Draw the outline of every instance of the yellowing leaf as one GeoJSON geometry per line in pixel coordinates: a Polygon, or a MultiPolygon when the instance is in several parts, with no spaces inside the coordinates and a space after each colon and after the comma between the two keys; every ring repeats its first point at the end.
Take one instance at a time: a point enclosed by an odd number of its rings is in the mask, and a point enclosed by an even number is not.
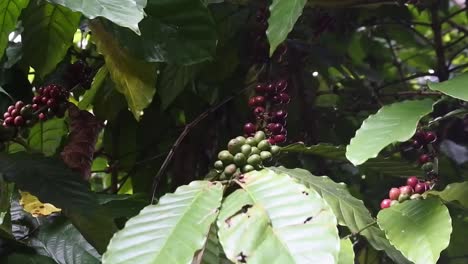
{"type": "Polygon", "coordinates": [[[106,62],[106,66],[109,71],[111,77],[115,84],[116,89],[126,97],[130,109],[136,119],[139,120],[143,114],[143,110],[151,103],[156,91],[155,87],[156,83],[156,64],[139,60],[131,56],[124,48],[119,46],[117,41],[104,28],[100,23],[95,21],[89,25],[93,33],[93,37],[99,52],[103,54],[106,62]]]}
{"type": "Polygon", "coordinates": [[[37,197],[33,195],[28,192],[24,192],[20,191],[21,196],[20,203],[24,210],[29,213],[34,217],[47,216],[53,213],[57,212],[61,212],[61,209],[56,207],[50,203],[46,203],[44,204],[40,201],[39,201],[37,197]]]}

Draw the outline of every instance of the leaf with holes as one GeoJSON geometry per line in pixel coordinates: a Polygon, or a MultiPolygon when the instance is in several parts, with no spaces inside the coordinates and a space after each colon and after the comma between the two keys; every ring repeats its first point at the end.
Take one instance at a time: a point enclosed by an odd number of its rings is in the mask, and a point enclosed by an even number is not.
{"type": "Polygon", "coordinates": [[[380,211],[377,218],[379,226],[383,229],[390,242],[410,260],[417,264],[426,264],[437,263],[441,251],[445,249],[449,245],[450,237],[452,231],[451,218],[447,208],[438,198],[431,198],[422,200],[411,200],[380,211]]]}
{"type": "Polygon", "coordinates": [[[143,209],[138,215],[127,222],[124,229],[115,234],[110,243],[107,250],[102,259],[104,264],[135,263],[143,264],[150,263],[190,263],[196,251],[200,250],[204,245],[208,235],[210,227],[216,218],[218,207],[220,206],[223,193],[223,186],[219,183],[213,183],[205,181],[196,181],[188,185],[179,187],[174,194],[168,194],[162,197],[157,205],[150,205],[143,209]]]}
{"type": "Polygon", "coordinates": [[[24,28],[23,37],[23,58],[42,78],[54,70],[59,62],[63,59],[73,42],[73,37],[79,24],[81,14],[70,10],[64,7],[50,4],[46,2],[37,3],[33,2],[27,8],[23,17],[23,24],[24,28]]]}
{"type": "Polygon", "coordinates": [[[68,133],[68,127],[66,122],[64,118],[56,118],[44,122],[40,122],[35,125],[31,128],[30,133],[28,139],[28,143],[30,147],[34,150],[41,151],[45,156],[50,156],[54,155],[61,144],[64,136],[68,133]]]}
{"type": "Polygon", "coordinates": [[[9,34],[15,29],[17,22],[22,10],[29,4],[29,0],[4,0],[0,2],[0,22],[1,20],[0,27],[0,59],[1,59],[7,46],[9,38],[9,34]]]}
{"type": "Polygon", "coordinates": [[[423,117],[432,112],[434,103],[431,99],[426,99],[422,100],[411,100],[396,103],[382,107],[376,114],[370,116],[362,123],[361,128],[357,131],[355,136],[347,147],[346,152],[346,158],[355,165],[359,165],[371,158],[377,157],[380,151],[391,143],[398,142],[404,142],[411,138],[415,133],[419,120],[423,117]]]}
{"type": "Polygon", "coordinates": [[[336,224],[336,219],[329,207],[315,191],[308,190],[305,186],[297,183],[285,173],[277,173],[267,168],[259,172],[255,171],[247,174],[238,182],[243,189],[235,191],[224,202],[218,219],[219,237],[226,255],[232,262],[261,263],[336,263],[340,245],[336,224]]]}
{"type": "Polygon", "coordinates": [[[181,65],[190,65],[205,61],[212,59],[216,52],[217,38],[216,26],[209,10],[200,0],[149,0],[145,11],[147,15],[140,24],[141,32],[141,36],[137,36],[128,30],[106,23],[106,27],[113,33],[120,44],[138,58],[151,62],[166,62],[181,65]]]}
{"type": "Polygon", "coordinates": [[[156,65],[135,59],[119,46],[113,36],[104,29],[101,23],[95,21],[89,25],[93,33],[93,38],[99,51],[103,54],[106,62],[106,66],[109,71],[111,78],[115,82],[116,88],[119,92],[125,95],[128,105],[136,120],[139,120],[143,114],[143,110],[152,102],[156,89],[156,65]]]}
{"type": "Polygon", "coordinates": [[[424,195],[433,196],[437,196],[441,198],[443,200],[448,202],[457,201],[463,206],[468,208],[468,181],[463,181],[465,182],[454,183],[448,184],[443,191],[438,191],[432,190],[424,194],[424,195]]]}
{"type": "Polygon", "coordinates": [[[341,183],[336,183],[326,176],[315,176],[303,169],[287,169],[283,167],[272,168],[272,170],[287,174],[296,179],[301,183],[320,194],[324,200],[328,203],[336,216],[339,224],[348,227],[353,232],[357,232],[365,228],[360,234],[364,236],[375,249],[379,250],[383,250],[394,260],[399,263],[407,263],[406,259],[392,246],[389,243],[384,234],[378,227],[374,226],[366,227],[376,222],[362,201],[351,195],[347,189],[345,184],[341,183]]]}
{"type": "Polygon", "coordinates": [[[428,85],[430,89],[437,91],[439,91],[445,94],[450,96],[461,100],[468,101],[468,92],[466,88],[466,86],[468,82],[468,73],[464,73],[451,79],[440,83],[429,83],[428,85]]]}
{"type": "Polygon", "coordinates": [[[91,19],[98,17],[103,17],[115,23],[120,26],[129,28],[139,35],[140,32],[137,24],[143,19],[144,15],[143,9],[146,5],[147,0],[47,0],[47,1],[64,6],[70,9],[81,13],[91,19]]]}
{"type": "Polygon", "coordinates": [[[292,30],[296,22],[301,15],[304,7],[308,0],[274,0],[270,6],[270,16],[268,20],[268,28],[266,33],[270,44],[270,55],[272,55],[276,49],[287,37],[287,36],[292,30]]]}

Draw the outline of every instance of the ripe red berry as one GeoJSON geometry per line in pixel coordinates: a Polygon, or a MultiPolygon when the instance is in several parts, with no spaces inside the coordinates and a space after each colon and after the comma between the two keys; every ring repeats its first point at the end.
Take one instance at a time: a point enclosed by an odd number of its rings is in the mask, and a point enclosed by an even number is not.
{"type": "Polygon", "coordinates": [[[402,186],[398,189],[400,189],[400,194],[407,195],[411,195],[413,192],[413,190],[411,186],[405,185],[407,186],[402,186]]]}
{"type": "Polygon", "coordinates": [[[39,119],[39,120],[43,121],[46,120],[47,116],[43,113],[39,113],[38,117],[39,119]]]}
{"type": "Polygon", "coordinates": [[[252,123],[246,123],[244,126],[244,133],[248,135],[253,134],[256,132],[256,126],[252,123]]]}
{"type": "Polygon", "coordinates": [[[7,112],[11,114],[11,112],[16,108],[14,107],[16,106],[12,105],[8,107],[7,112]]]}
{"type": "Polygon", "coordinates": [[[38,104],[41,103],[41,96],[34,96],[32,100],[32,101],[34,104],[38,104]]]}
{"type": "Polygon", "coordinates": [[[422,154],[419,158],[419,163],[422,164],[426,163],[431,161],[431,157],[430,156],[426,154],[422,154]]]}
{"type": "Polygon", "coordinates": [[[265,92],[270,94],[276,92],[275,86],[272,84],[268,84],[265,88],[265,92]]]}
{"type": "Polygon", "coordinates": [[[47,101],[47,106],[51,108],[55,108],[57,107],[57,103],[55,99],[52,98],[47,101]]]}
{"type": "Polygon", "coordinates": [[[398,198],[401,192],[399,188],[391,188],[389,192],[389,198],[392,200],[398,200],[398,198]]]}
{"type": "Polygon", "coordinates": [[[423,146],[422,145],[419,140],[414,139],[414,140],[411,141],[411,146],[415,149],[419,149],[423,146]]]}
{"type": "Polygon", "coordinates": [[[428,185],[427,187],[426,183],[422,182],[417,184],[416,185],[414,188],[415,193],[421,194],[425,192],[427,189],[428,191],[428,185]]]}
{"type": "Polygon", "coordinates": [[[282,134],[278,134],[280,135],[275,135],[274,137],[275,143],[284,143],[286,140],[286,136],[282,134]]]}
{"type": "Polygon", "coordinates": [[[267,85],[263,83],[260,83],[256,85],[255,90],[257,93],[262,94],[266,92],[266,87],[267,85]]]}
{"type": "Polygon", "coordinates": [[[15,117],[19,115],[20,113],[20,111],[18,109],[14,109],[10,112],[10,116],[14,118],[15,117]]]}
{"type": "Polygon", "coordinates": [[[290,102],[290,98],[288,94],[286,93],[280,93],[279,95],[281,103],[286,104],[288,104],[290,102]]]}
{"type": "Polygon", "coordinates": [[[385,209],[390,207],[391,205],[392,200],[388,199],[384,199],[381,203],[380,205],[381,209],[385,209]]]}
{"type": "Polygon", "coordinates": [[[12,126],[14,123],[14,118],[10,116],[11,117],[5,118],[4,123],[8,126],[12,126]]]}
{"type": "Polygon", "coordinates": [[[23,126],[25,122],[24,118],[21,116],[16,116],[14,120],[14,125],[20,127],[18,126],[23,126]]]}
{"type": "Polygon", "coordinates": [[[421,142],[425,140],[426,132],[420,130],[418,131],[417,131],[413,137],[415,139],[421,142]]]}
{"type": "Polygon", "coordinates": [[[15,109],[20,110],[24,107],[25,103],[22,101],[17,101],[15,105],[15,109]]]}
{"type": "Polygon", "coordinates": [[[281,104],[282,100],[281,102],[281,97],[278,95],[274,95],[273,97],[272,95],[271,102],[274,104],[281,104]]]}
{"type": "Polygon", "coordinates": [[[42,96],[41,99],[41,103],[46,104],[48,103],[46,102],[50,99],[46,96],[42,96]]]}
{"type": "Polygon", "coordinates": [[[259,117],[263,115],[265,111],[265,108],[260,106],[259,106],[255,108],[254,111],[255,116],[259,117]]]}
{"type": "Polygon", "coordinates": [[[33,104],[32,107],[33,110],[35,111],[39,110],[39,105],[37,104],[33,104]]]}
{"type": "Polygon", "coordinates": [[[274,113],[275,120],[276,119],[280,119],[285,120],[283,119],[287,118],[287,111],[283,110],[280,110],[274,113]]]}
{"type": "Polygon", "coordinates": [[[251,107],[255,107],[256,106],[256,102],[255,97],[251,97],[248,102],[248,105],[251,107]]]}
{"type": "Polygon", "coordinates": [[[271,145],[275,145],[276,143],[275,138],[274,137],[270,137],[269,139],[268,137],[268,141],[271,145]]]}
{"type": "Polygon", "coordinates": [[[424,139],[426,143],[427,144],[435,142],[437,139],[437,137],[435,133],[431,132],[427,132],[424,139]]]}
{"type": "Polygon", "coordinates": [[[419,184],[419,181],[417,177],[416,176],[412,176],[408,178],[407,181],[407,185],[413,188],[415,187],[418,182],[419,184]]]}
{"type": "Polygon", "coordinates": [[[276,89],[278,92],[282,92],[286,90],[288,86],[288,82],[286,80],[282,79],[283,80],[279,80],[276,84],[276,89]]]}
{"type": "Polygon", "coordinates": [[[283,126],[279,123],[274,123],[270,130],[273,134],[281,134],[282,129],[283,131],[283,126]]]}
{"type": "Polygon", "coordinates": [[[265,97],[263,96],[256,96],[254,99],[256,106],[264,106],[265,102],[265,97]]]}
{"type": "Polygon", "coordinates": [[[4,119],[8,118],[9,116],[10,118],[10,113],[6,112],[3,114],[4,119]]]}
{"type": "Polygon", "coordinates": [[[267,130],[272,131],[273,130],[276,123],[268,123],[266,126],[267,130]]]}

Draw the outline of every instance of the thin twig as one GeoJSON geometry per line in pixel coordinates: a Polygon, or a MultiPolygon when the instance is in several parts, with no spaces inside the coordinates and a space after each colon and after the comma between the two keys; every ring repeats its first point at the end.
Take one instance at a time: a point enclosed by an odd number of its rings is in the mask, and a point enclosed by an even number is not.
{"type": "Polygon", "coordinates": [[[393,96],[438,96],[443,95],[439,92],[422,91],[418,90],[419,91],[406,91],[394,93],[389,93],[379,94],[382,96],[392,97],[393,96]]]}
{"type": "Polygon", "coordinates": [[[449,20],[461,13],[468,10],[466,6],[465,8],[460,9],[453,13],[448,15],[448,16],[442,19],[441,22],[442,23],[448,22],[449,20]]]}
{"type": "Polygon", "coordinates": [[[422,77],[431,76],[437,76],[436,74],[428,73],[417,73],[413,74],[404,78],[394,81],[384,84],[378,87],[377,90],[380,90],[385,88],[391,86],[398,84],[407,82],[408,81],[422,77]]]}
{"type": "Polygon", "coordinates": [[[430,11],[432,19],[432,24],[433,36],[437,61],[437,72],[436,72],[440,82],[445,81],[449,78],[449,72],[446,63],[445,53],[443,41],[441,21],[438,13],[439,11],[439,5],[441,4],[437,0],[431,7],[430,11]]]}
{"type": "Polygon", "coordinates": [[[464,27],[459,25],[453,21],[452,20],[448,20],[447,23],[451,25],[451,26],[455,28],[459,31],[464,33],[465,35],[468,34],[468,29],[467,29],[464,27]]]}
{"type": "Polygon", "coordinates": [[[399,61],[398,56],[394,47],[389,36],[385,30],[383,30],[383,33],[388,46],[391,51],[394,66],[397,68],[400,78],[402,79],[404,78],[404,74],[402,66],[400,62],[399,61]]]}
{"type": "Polygon", "coordinates": [[[340,238],[344,240],[354,236],[358,235],[365,230],[375,225],[376,223],[377,225],[377,221],[373,221],[356,232],[350,234],[342,238],[340,238]]]}
{"type": "Polygon", "coordinates": [[[239,91],[235,94],[225,99],[216,105],[211,107],[201,114],[193,121],[186,125],[184,129],[175,142],[172,146],[167,156],[155,177],[154,176],[152,187],[152,192],[151,203],[153,203],[156,193],[157,188],[162,177],[170,163],[178,147],[193,128],[197,126],[198,124],[212,113],[216,111],[227,103],[234,99],[237,96],[248,90],[251,87],[247,86],[245,88],[239,91]]]}
{"type": "Polygon", "coordinates": [[[468,67],[468,63],[464,63],[466,64],[462,64],[455,67],[449,70],[450,73],[456,71],[460,69],[466,68],[468,67]]]}

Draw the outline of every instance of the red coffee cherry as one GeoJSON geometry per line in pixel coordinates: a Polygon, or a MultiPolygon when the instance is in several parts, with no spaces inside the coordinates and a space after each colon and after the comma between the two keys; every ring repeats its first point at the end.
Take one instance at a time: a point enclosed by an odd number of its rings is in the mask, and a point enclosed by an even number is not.
{"type": "Polygon", "coordinates": [[[265,113],[265,108],[260,106],[259,106],[255,108],[254,111],[255,116],[260,117],[265,113]]]}
{"type": "Polygon", "coordinates": [[[39,113],[38,117],[40,119],[38,120],[45,121],[47,118],[46,114],[42,113],[39,113]]]}
{"type": "Polygon", "coordinates": [[[278,92],[282,92],[286,90],[288,86],[288,82],[286,80],[282,79],[280,80],[276,83],[276,89],[278,92]]]}
{"type": "Polygon", "coordinates": [[[286,104],[288,104],[290,102],[290,98],[288,94],[286,93],[281,93],[278,95],[280,98],[281,103],[286,104]]]}
{"type": "Polygon", "coordinates": [[[13,123],[14,123],[15,126],[19,127],[24,125],[25,121],[23,117],[21,116],[16,116],[13,123]]]}
{"type": "Polygon", "coordinates": [[[406,195],[410,195],[413,194],[413,190],[411,186],[405,185],[407,186],[402,186],[398,189],[400,189],[400,194],[406,195]]]}
{"type": "Polygon", "coordinates": [[[252,123],[248,123],[244,125],[244,133],[248,135],[254,134],[256,131],[256,126],[252,123]]]}
{"type": "Polygon", "coordinates": [[[23,108],[25,104],[23,101],[17,101],[15,104],[15,109],[19,110],[18,111],[22,109],[20,108],[23,108]]]}
{"type": "Polygon", "coordinates": [[[265,104],[265,97],[263,96],[256,96],[254,99],[256,106],[264,106],[265,104]]]}
{"type": "Polygon", "coordinates": [[[263,83],[260,83],[256,85],[255,90],[256,92],[260,94],[264,94],[266,91],[266,87],[267,85],[263,83]]]}
{"type": "Polygon", "coordinates": [[[414,188],[415,193],[422,194],[429,189],[426,183],[422,182],[417,184],[416,185],[414,188]]]}
{"type": "Polygon", "coordinates": [[[392,200],[398,200],[398,198],[401,192],[399,188],[391,188],[389,192],[389,198],[392,200]]]}
{"type": "Polygon", "coordinates": [[[248,102],[248,105],[251,107],[255,107],[256,106],[256,102],[255,97],[251,97],[248,102]]]}
{"type": "Polygon", "coordinates": [[[12,105],[8,107],[7,112],[10,113],[15,109],[15,106],[12,105]]]}
{"type": "Polygon", "coordinates": [[[15,125],[14,124],[14,118],[10,116],[10,117],[5,118],[4,121],[4,125],[9,126],[15,125]]]}
{"type": "Polygon", "coordinates": [[[426,143],[427,144],[435,142],[437,139],[437,137],[435,133],[433,132],[427,132],[424,139],[426,143]]]}
{"type": "Polygon", "coordinates": [[[274,140],[276,144],[279,143],[284,143],[286,140],[286,136],[282,134],[278,134],[280,135],[275,135],[274,138],[274,140]]]}
{"type": "Polygon", "coordinates": [[[429,155],[425,154],[422,154],[419,158],[419,163],[422,164],[426,163],[431,161],[432,159],[429,155]]]}
{"type": "Polygon", "coordinates": [[[392,200],[388,199],[384,199],[381,203],[380,205],[381,209],[385,209],[390,207],[391,205],[392,200]]]}
{"type": "Polygon", "coordinates": [[[407,181],[407,185],[413,188],[417,185],[416,184],[420,183],[419,182],[418,178],[416,176],[412,176],[408,178],[407,181]]]}

